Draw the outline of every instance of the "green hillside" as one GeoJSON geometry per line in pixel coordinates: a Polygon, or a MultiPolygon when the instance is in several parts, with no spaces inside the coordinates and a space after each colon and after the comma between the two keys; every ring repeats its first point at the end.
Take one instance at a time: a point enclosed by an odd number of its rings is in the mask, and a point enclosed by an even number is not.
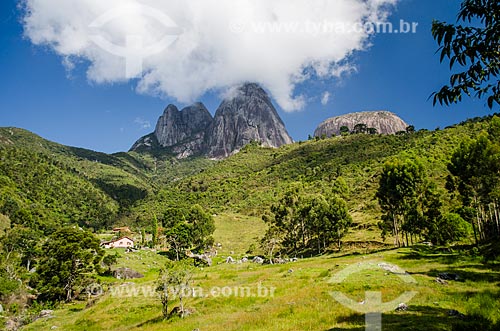
{"type": "Polygon", "coordinates": [[[389,136],[361,134],[300,142],[277,149],[263,148],[255,144],[248,145],[239,153],[201,172],[165,186],[155,195],[134,207],[134,218],[147,218],[151,210],[160,215],[168,207],[198,203],[215,212],[229,212],[260,217],[295,183],[300,182],[308,193],[324,192],[328,194],[333,190],[342,190],[356,224],[360,229],[375,228],[381,214],[375,195],[382,167],[387,160],[397,158],[405,160],[419,158],[425,165],[428,177],[436,182],[446,201],[446,207],[451,208],[453,203],[445,192],[445,179],[448,173],[446,168],[453,152],[465,138],[474,137],[489,127],[488,119],[475,119],[447,129],[389,136]]]}
{"type": "Polygon", "coordinates": [[[0,203],[0,213],[9,216],[16,223],[24,223],[22,213],[37,215],[46,220],[57,223],[75,223],[96,229],[106,228],[112,225],[136,202],[144,199],[154,193],[166,182],[177,180],[211,164],[209,160],[195,160],[188,162],[179,161],[167,156],[163,159],[157,159],[151,156],[132,153],[119,153],[110,155],[80,148],[70,147],[48,141],[26,130],[14,128],[0,128],[0,173],[2,192],[0,203]]]}
{"type": "MultiPolygon", "coordinates": [[[[409,248],[393,249],[393,236],[389,234],[382,238],[380,225],[384,213],[376,197],[383,168],[392,160],[417,162],[425,172],[423,176],[432,186],[434,196],[438,196],[442,215],[457,211],[463,205],[457,193],[449,193],[448,164],[462,142],[480,137],[478,146],[491,146],[483,150],[494,155],[487,165],[496,170],[500,124],[498,118],[473,119],[443,130],[410,132],[392,136],[359,134],[300,142],[277,149],[264,148],[255,143],[248,145],[239,153],[221,162],[197,158],[178,160],[168,155],[129,153],[105,154],[53,143],[22,129],[0,128],[0,294],[6,321],[21,318],[29,330],[61,329],[66,330],[194,330],[219,330],[222,324],[228,330],[343,330],[363,328],[363,316],[337,304],[328,292],[335,288],[328,280],[345,267],[369,261],[387,261],[403,267],[418,281],[418,295],[407,312],[387,312],[383,317],[391,330],[412,329],[412,325],[428,325],[427,330],[470,330],[469,326],[492,331],[498,321],[498,291],[494,288],[499,276],[495,241],[488,242],[494,232],[495,189],[481,211],[486,228],[479,229],[482,245],[473,248],[474,238],[469,232],[456,246],[434,247],[419,245],[409,248]],[[307,249],[278,249],[269,253],[265,243],[275,242],[266,237],[272,226],[262,219],[272,220],[271,208],[294,190],[303,197],[333,197],[345,203],[353,222],[346,232],[340,252],[335,244],[327,247],[325,256],[307,249]],[[164,321],[161,316],[161,304],[154,293],[146,297],[113,298],[113,289],[140,284],[154,290],[159,271],[173,256],[172,247],[181,247],[181,258],[187,251],[202,252],[210,242],[219,250],[211,266],[192,269],[195,284],[204,288],[235,286],[258,287],[260,283],[276,288],[276,297],[190,299],[187,304],[197,312],[190,318],[164,321]],[[48,249],[59,259],[72,259],[77,267],[80,260],[73,253],[94,262],[79,271],[82,282],[75,285],[71,303],[29,302],[41,291],[48,293],[62,283],[60,278],[50,276],[42,282],[41,261],[50,261],[48,249]],[[126,234],[146,249],[129,253],[109,249],[104,260],[96,238],[108,240],[123,234],[111,233],[111,227],[128,225],[133,232],[126,234]],[[289,265],[225,264],[228,255],[237,260],[258,255],[265,256],[299,257],[299,261],[289,265]],[[133,282],[112,278],[109,270],[127,266],[146,276],[133,282]],[[87,251],[77,252],[82,247],[57,244],[60,235],[88,237],[87,251]],[[442,272],[455,272],[463,277],[460,282],[438,283],[435,278],[442,272]],[[87,295],[85,290],[92,281],[107,290],[99,296],[87,295]],[[42,308],[57,308],[53,318],[34,320],[42,308]],[[446,316],[451,309],[458,311],[460,317],[446,316]],[[75,225],[96,233],[80,233],[75,225]]],[[[368,271],[342,285],[342,290],[361,303],[365,291],[381,289],[385,297],[394,298],[408,287],[380,272],[368,271]]],[[[494,176],[482,179],[489,186],[494,176]]],[[[417,234],[419,241],[427,237],[417,234]]]]}
{"type": "Polygon", "coordinates": [[[95,228],[105,228],[117,223],[134,225],[137,220],[149,220],[152,214],[162,215],[166,209],[198,203],[215,213],[226,212],[261,217],[292,184],[300,182],[309,193],[342,190],[357,226],[361,229],[371,228],[372,232],[380,216],[380,209],[374,195],[383,163],[392,158],[411,159],[418,157],[425,163],[428,174],[443,191],[447,174],[446,166],[454,150],[465,137],[473,137],[488,128],[488,121],[477,119],[447,129],[430,132],[425,131],[393,136],[369,135],[355,135],[307,141],[285,146],[279,149],[262,148],[256,144],[248,145],[239,153],[223,161],[212,161],[200,158],[180,160],[167,156],[133,153],[119,153],[110,155],[53,143],[22,129],[0,127],[0,141],[2,189],[12,202],[1,200],[0,213],[16,219],[14,211],[7,208],[43,214],[45,218],[65,222],[75,222],[95,228]],[[8,207],[9,202],[18,207],[8,207]]]}

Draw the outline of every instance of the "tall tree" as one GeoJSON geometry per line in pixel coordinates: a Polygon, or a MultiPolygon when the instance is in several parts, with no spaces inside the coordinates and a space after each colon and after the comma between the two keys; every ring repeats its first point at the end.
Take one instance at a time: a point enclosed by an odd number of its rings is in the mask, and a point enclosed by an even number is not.
{"type": "Polygon", "coordinates": [[[179,307],[178,311],[181,318],[185,317],[186,310],[185,307],[186,299],[193,295],[192,284],[193,274],[192,270],[181,264],[174,265],[168,265],[160,270],[159,276],[157,280],[157,286],[156,290],[160,295],[160,299],[162,306],[162,313],[164,318],[166,319],[172,316],[175,311],[175,308],[169,312],[169,303],[177,299],[179,300],[179,307]]]}
{"type": "Polygon", "coordinates": [[[43,246],[44,257],[41,259],[36,272],[32,279],[36,288],[40,293],[39,299],[46,301],[71,301],[82,285],[87,275],[98,270],[103,256],[103,251],[99,246],[99,240],[90,232],[75,227],[73,228],[63,228],[50,235],[47,241],[43,246]]]}
{"type": "Polygon", "coordinates": [[[158,231],[159,225],[158,220],[155,213],[153,215],[151,227],[152,235],[152,245],[153,249],[158,243],[158,231]]]}
{"type": "Polygon", "coordinates": [[[339,132],[340,130],[340,134],[343,136],[349,135],[350,131],[348,126],[341,126],[339,132]]]}
{"type": "Polygon", "coordinates": [[[438,245],[442,245],[465,238],[469,235],[470,230],[470,224],[465,221],[460,215],[453,213],[447,213],[437,218],[435,222],[431,223],[429,228],[427,237],[433,244],[438,245]]]}
{"type": "Polygon", "coordinates": [[[395,246],[401,246],[405,237],[408,245],[408,233],[413,229],[407,225],[418,204],[418,199],[420,199],[425,186],[425,175],[423,166],[420,162],[408,160],[406,161],[394,160],[396,161],[388,161],[384,166],[379,182],[379,188],[376,194],[378,200],[384,214],[383,221],[390,224],[395,241],[395,246]]]}
{"type": "Polygon", "coordinates": [[[308,240],[316,241],[316,246],[319,254],[323,253],[331,243],[336,242],[340,251],[341,245],[341,240],[352,223],[352,219],[348,211],[346,202],[341,198],[334,195],[330,199],[326,199],[322,194],[317,194],[312,196],[303,198],[301,201],[298,214],[304,219],[308,230],[307,235],[308,240]]]}
{"type": "Polygon", "coordinates": [[[279,202],[271,207],[272,216],[265,215],[263,218],[269,225],[268,230],[262,242],[264,248],[272,253],[276,247],[295,252],[300,249],[316,247],[318,254],[323,253],[333,242],[337,243],[340,249],[341,240],[353,220],[349,214],[346,202],[341,198],[334,194],[328,198],[321,194],[308,195],[303,192],[299,185],[289,190],[279,202]]]}
{"type": "Polygon", "coordinates": [[[432,27],[432,35],[440,46],[439,50],[441,54],[440,62],[449,59],[451,69],[455,69],[459,66],[458,72],[451,75],[449,85],[442,87],[440,91],[433,94],[434,102],[447,105],[460,102],[463,94],[480,98],[486,97],[489,108],[493,107],[494,103],[500,105],[500,81],[498,77],[500,73],[500,2],[496,0],[464,0],[458,14],[458,20],[456,24],[451,24],[435,21],[432,27]]]}
{"type": "Polygon", "coordinates": [[[190,208],[187,220],[191,226],[192,230],[192,242],[195,247],[199,249],[203,249],[207,246],[213,244],[213,240],[212,235],[215,230],[215,224],[212,216],[207,212],[199,205],[195,204],[190,208]]]}
{"type": "Polygon", "coordinates": [[[368,128],[366,124],[360,123],[361,124],[356,124],[353,129],[353,133],[356,134],[363,134],[367,132],[368,128]]]}
{"type": "Polygon", "coordinates": [[[272,222],[283,234],[282,243],[284,247],[291,248],[296,251],[300,245],[305,246],[306,244],[306,229],[304,220],[298,213],[301,194],[303,194],[303,189],[301,184],[296,184],[291,187],[284,195],[278,203],[274,204],[271,208],[271,212],[274,216],[270,218],[272,222]]]}
{"type": "Polygon", "coordinates": [[[37,258],[41,256],[40,242],[41,242],[43,234],[39,231],[21,226],[15,225],[2,240],[4,249],[7,251],[7,256],[11,252],[15,252],[20,255],[21,263],[26,269],[28,271],[30,270],[37,258]]]}
{"type": "Polygon", "coordinates": [[[448,169],[451,175],[448,178],[447,188],[451,191],[458,190],[464,207],[468,208],[472,208],[475,214],[475,220],[472,224],[476,237],[476,241],[487,239],[500,234],[498,222],[500,211],[499,207],[500,203],[498,193],[500,178],[500,145],[492,140],[488,134],[484,132],[475,140],[470,140],[464,141],[454,153],[448,166],[448,169]]]}

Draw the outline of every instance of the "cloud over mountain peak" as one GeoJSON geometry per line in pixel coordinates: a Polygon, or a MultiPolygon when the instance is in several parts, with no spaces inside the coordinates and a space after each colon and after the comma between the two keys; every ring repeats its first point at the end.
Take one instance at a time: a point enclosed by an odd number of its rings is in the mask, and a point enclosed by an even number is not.
{"type": "Polygon", "coordinates": [[[373,31],[361,28],[366,24],[386,21],[390,6],[398,0],[174,0],[170,1],[150,0],[23,0],[25,34],[32,43],[49,47],[61,57],[68,68],[82,60],[88,63],[87,75],[89,80],[99,83],[125,82],[132,79],[137,82],[136,90],[140,93],[172,97],[183,103],[191,102],[210,90],[223,90],[246,81],[255,81],[266,87],[283,110],[292,111],[304,108],[307,97],[295,94],[295,86],[317,76],[324,78],[337,77],[353,67],[349,60],[353,52],[367,49],[373,31]]]}

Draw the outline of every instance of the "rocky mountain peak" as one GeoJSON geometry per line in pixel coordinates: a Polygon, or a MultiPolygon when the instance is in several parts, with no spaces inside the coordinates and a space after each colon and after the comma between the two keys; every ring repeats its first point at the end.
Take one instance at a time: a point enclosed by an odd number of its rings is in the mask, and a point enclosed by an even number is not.
{"type": "Polygon", "coordinates": [[[181,158],[196,155],[214,158],[224,158],[237,152],[248,143],[254,141],[268,147],[276,147],[293,142],[267,93],[256,83],[247,83],[230,91],[217,110],[214,119],[202,103],[196,103],[179,111],[175,105],[169,105],[159,119],[154,132],[142,138],[135,143],[131,150],[138,151],[146,151],[156,149],[166,149],[181,158]]]}
{"type": "Polygon", "coordinates": [[[246,83],[242,85],[236,90],[238,91],[240,96],[249,97],[257,97],[270,99],[266,91],[259,85],[255,83],[246,83]]]}
{"type": "Polygon", "coordinates": [[[212,116],[202,103],[196,103],[179,111],[177,107],[173,105],[169,105],[165,110],[163,115],[158,120],[154,134],[159,144],[163,147],[169,147],[174,146],[199,133],[203,132],[212,120],[212,116]]]}
{"type": "Polygon", "coordinates": [[[368,128],[372,128],[376,129],[376,132],[380,134],[394,134],[401,131],[405,131],[408,126],[408,124],[395,114],[388,111],[367,111],[365,112],[357,112],[330,118],[321,123],[315,131],[314,134],[315,137],[320,137],[324,135],[329,137],[341,134],[341,128],[346,126],[351,132],[357,124],[364,124],[368,128]]]}
{"type": "Polygon", "coordinates": [[[233,92],[231,97],[225,99],[217,110],[214,119],[208,131],[207,137],[208,155],[213,158],[224,158],[238,151],[247,144],[253,141],[258,142],[263,146],[270,147],[279,147],[285,144],[293,143],[292,139],[287,132],[284,124],[279,116],[268,95],[259,85],[252,83],[246,83],[233,92]]]}

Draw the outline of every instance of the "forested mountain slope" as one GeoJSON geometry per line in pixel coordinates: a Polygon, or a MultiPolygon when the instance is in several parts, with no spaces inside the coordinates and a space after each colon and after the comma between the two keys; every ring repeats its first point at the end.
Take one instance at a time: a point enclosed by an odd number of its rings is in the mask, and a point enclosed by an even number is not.
{"type": "Polygon", "coordinates": [[[422,130],[417,132],[389,136],[360,134],[326,139],[316,139],[285,146],[278,149],[263,148],[255,144],[248,145],[239,153],[202,172],[166,186],[156,195],[149,198],[135,207],[135,217],[144,218],[153,211],[161,215],[164,209],[175,206],[199,203],[215,212],[230,211],[255,216],[259,216],[266,212],[290,186],[298,182],[305,187],[305,191],[312,193],[318,192],[329,193],[333,190],[342,192],[356,220],[361,222],[380,218],[380,211],[375,195],[381,171],[384,163],[392,158],[409,159],[419,158],[424,165],[429,179],[433,178],[446,201],[446,207],[451,208],[453,204],[445,189],[445,180],[448,175],[447,166],[453,153],[464,139],[476,137],[481,131],[488,129],[490,117],[481,119],[477,118],[449,128],[433,131],[422,130]]]}
{"type": "Polygon", "coordinates": [[[0,174],[2,181],[2,193],[0,201],[0,213],[12,218],[16,211],[23,210],[33,215],[41,214],[45,218],[63,221],[72,221],[95,228],[111,225],[119,217],[133,225],[137,219],[149,220],[153,213],[161,215],[167,208],[198,203],[216,212],[227,211],[261,217],[293,183],[301,182],[307,192],[319,192],[328,193],[334,190],[343,194],[356,221],[374,220],[381,215],[375,196],[379,175],[384,163],[391,158],[419,158],[426,166],[429,178],[434,178],[445,195],[445,179],[448,174],[446,167],[454,150],[466,137],[475,137],[489,126],[489,118],[476,119],[442,130],[417,132],[390,136],[361,134],[325,139],[315,139],[284,146],[278,149],[260,147],[255,143],[248,145],[239,153],[225,160],[216,162],[201,158],[178,160],[171,156],[130,153],[106,154],[62,145],[45,140],[25,130],[13,128],[0,128],[0,174]]]}

